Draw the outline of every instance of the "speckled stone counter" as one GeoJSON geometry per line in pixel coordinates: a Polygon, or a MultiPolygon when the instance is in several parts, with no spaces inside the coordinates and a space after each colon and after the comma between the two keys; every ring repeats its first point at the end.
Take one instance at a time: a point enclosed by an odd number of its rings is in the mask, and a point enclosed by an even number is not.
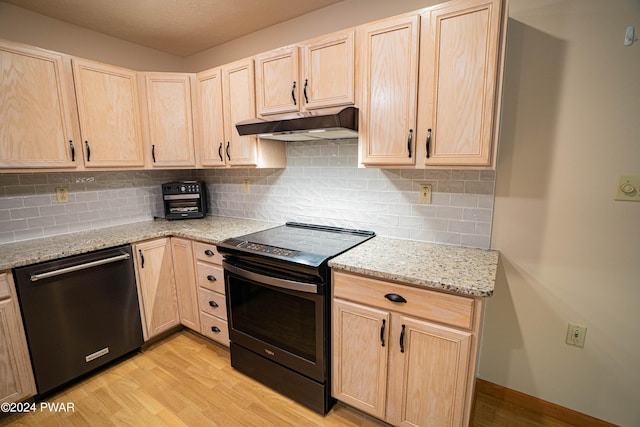
{"type": "Polygon", "coordinates": [[[486,297],[493,295],[499,255],[497,251],[468,248],[381,237],[377,236],[329,261],[329,266],[336,269],[400,283],[412,286],[436,289],[466,295],[486,297]]]}
{"type": "MultiPolygon", "coordinates": [[[[332,268],[419,287],[432,288],[460,294],[487,297],[493,294],[499,252],[388,238],[378,236],[331,260],[329,264],[332,268]]],[[[250,233],[281,225],[277,223],[235,218],[209,216],[203,219],[172,221],[147,221],[106,228],[0,245],[0,271],[115,246],[166,236],[176,236],[215,244],[227,238],[250,233]]]]}
{"type": "Polygon", "coordinates": [[[22,266],[93,251],[100,249],[166,236],[178,236],[214,244],[227,238],[245,234],[277,226],[281,224],[261,221],[233,218],[211,216],[201,219],[174,221],[146,221],[111,227],[44,238],[0,245],[0,271],[22,266]]]}

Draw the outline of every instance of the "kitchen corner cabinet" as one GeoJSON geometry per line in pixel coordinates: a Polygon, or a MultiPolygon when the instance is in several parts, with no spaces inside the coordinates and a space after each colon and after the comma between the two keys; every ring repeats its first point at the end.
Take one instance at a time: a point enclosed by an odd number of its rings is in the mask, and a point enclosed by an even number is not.
{"type": "Polygon", "coordinates": [[[73,57],[73,70],[82,142],[78,148],[84,151],[84,168],[142,168],[144,164],[142,130],[137,81],[135,71],[73,57]]]}
{"type": "Polygon", "coordinates": [[[181,324],[199,333],[201,329],[198,302],[197,285],[192,244],[190,240],[172,237],[171,240],[171,248],[178,305],[180,320],[181,324]]]}
{"type": "Polygon", "coordinates": [[[196,75],[196,92],[194,114],[194,124],[196,129],[195,138],[195,144],[199,166],[206,167],[218,167],[226,165],[224,117],[222,86],[222,73],[219,67],[201,72],[196,75]]]}
{"type": "Polygon", "coordinates": [[[139,300],[145,341],[180,324],[180,319],[178,305],[170,238],[161,238],[135,244],[133,248],[135,255],[134,260],[139,300]]]}
{"type": "Polygon", "coordinates": [[[498,126],[501,72],[500,56],[503,36],[502,25],[503,13],[501,0],[455,0],[426,10],[422,16],[420,63],[418,139],[426,151],[421,161],[427,166],[457,166],[490,167],[494,164],[498,126]]]}
{"type": "Polygon", "coordinates": [[[9,403],[18,402],[33,396],[37,394],[23,325],[11,271],[0,273],[0,373],[0,403],[9,403]]]}
{"type": "Polygon", "coordinates": [[[343,402],[394,425],[429,426],[454,426],[467,425],[470,418],[482,301],[471,298],[430,291],[334,271],[333,277],[332,330],[332,396],[343,402]],[[401,298],[406,302],[393,302],[401,298]]]}
{"type": "Polygon", "coordinates": [[[145,123],[144,129],[147,163],[153,168],[182,167],[190,168],[196,166],[194,147],[194,137],[192,103],[195,79],[195,75],[182,73],[147,73],[139,73],[145,123]]]}
{"type": "Polygon", "coordinates": [[[262,140],[254,136],[240,136],[234,124],[246,120],[255,119],[256,115],[254,70],[254,64],[252,59],[233,62],[222,67],[224,126],[226,143],[223,154],[226,158],[226,164],[230,166],[264,167],[271,168],[284,168],[286,163],[285,147],[283,141],[262,140]]]}
{"type": "Polygon", "coordinates": [[[80,155],[81,145],[77,137],[77,120],[74,115],[75,109],[75,100],[73,96],[73,83],[71,79],[71,63],[68,56],[36,48],[0,41],[0,141],[0,168],[50,168],[54,169],[75,168],[77,163],[82,163],[80,155]]]}
{"type": "Polygon", "coordinates": [[[354,87],[355,64],[354,29],[311,39],[301,44],[277,49],[255,56],[256,95],[257,111],[259,116],[287,113],[295,113],[311,110],[354,104],[354,87]]]}
{"type": "Polygon", "coordinates": [[[419,15],[409,14],[364,25],[357,28],[358,67],[360,90],[359,100],[360,112],[359,137],[360,151],[360,163],[366,166],[379,166],[390,165],[411,166],[415,165],[415,144],[418,77],[419,15]]]}

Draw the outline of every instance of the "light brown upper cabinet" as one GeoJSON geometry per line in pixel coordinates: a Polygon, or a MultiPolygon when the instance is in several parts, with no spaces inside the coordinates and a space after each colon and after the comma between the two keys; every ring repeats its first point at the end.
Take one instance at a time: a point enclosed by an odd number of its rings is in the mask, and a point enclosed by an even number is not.
{"type": "Polygon", "coordinates": [[[501,50],[502,0],[455,0],[427,10],[422,16],[420,63],[418,138],[422,154],[420,162],[428,166],[495,167],[495,153],[497,146],[501,69],[501,50]]]}
{"type": "Polygon", "coordinates": [[[75,168],[77,162],[82,163],[79,151],[80,144],[76,137],[77,133],[77,119],[73,115],[75,109],[70,69],[70,59],[65,55],[2,41],[0,42],[0,168],[75,168]]]}
{"type": "Polygon", "coordinates": [[[415,165],[415,145],[418,63],[419,16],[411,14],[379,21],[357,27],[358,67],[360,89],[359,94],[360,119],[359,128],[360,163],[367,166],[402,165],[415,165]]]}
{"type": "Polygon", "coordinates": [[[201,72],[196,75],[196,101],[194,109],[194,122],[196,129],[196,139],[195,144],[198,155],[199,166],[226,166],[224,117],[222,87],[222,75],[220,67],[201,72]]]}
{"type": "Polygon", "coordinates": [[[285,167],[286,160],[284,143],[280,141],[262,140],[253,136],[240,136],[236,128],[236,123],[246,120],[255,119],[255,93],[254,64],[252,59],[233,62],[222,67],[224,124],[226,144],[224,151],[226,158],[226,163],[231,166],[265,167],[280,168],[285,167]]]}
{"type": "Polygon", "coordinates": [[[122,167],[143,168],[144,162],[141,123],[136,72],[128,69],[103,64],[87,60],[76,58],[72,59],[78,111],[84,154],[84,165],[88,168],[117,168],[122,167]]]}
{"type": "Polygon", "coordinates": [[[147,162],[153,168],[179,167],[195,167],[194,136],[192,106],[193,90],[195,90],[195,75],[182,73],[149,73],[140,73],[141,79],[142,98],[144,103],[145,133],[147,162]]]}
{"type": "Polygon", "coordinates": [[[263,53],[255,57],[256,97],[258,115],[263,116],[274,114],[291,113],[354,104],[354,62],[354,29],[310,40],[300,45],[290,46],[263,53]]]}

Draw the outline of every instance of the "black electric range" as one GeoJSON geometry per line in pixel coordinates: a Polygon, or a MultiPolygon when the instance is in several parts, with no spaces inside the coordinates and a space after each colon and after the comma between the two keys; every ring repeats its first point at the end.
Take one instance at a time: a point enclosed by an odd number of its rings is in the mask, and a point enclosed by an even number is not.
{"type": "Polygon", "coordinates": [[[285,225],[225,240],[216,246],[224,258],[223,264],[224,270],[231,357],[231,366],[321,414],[327,413],[332,404],[330,380],[330,287],[331,277],[327,261],[375,236],[375,232],[308,224],[289,222],[285,225]]]}

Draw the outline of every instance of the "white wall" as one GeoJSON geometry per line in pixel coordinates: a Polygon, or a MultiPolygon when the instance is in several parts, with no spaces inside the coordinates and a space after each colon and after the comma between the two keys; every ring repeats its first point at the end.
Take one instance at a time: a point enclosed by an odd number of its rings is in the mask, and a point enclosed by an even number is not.
{"type": "Polygon", "coordinates": [[[630,47],[622,46],[626,25],[634,25],[640,32],[640,3],[636,0],[512,0],[509,24],[500,157],[498,165],[492,239],[492,247],[501,251],[501,268],[494,296],[488,301],[479,377],[623,426],[640,426],[640,321],[637,309],[640,302],[639,258],[640,254],[640,203],[613,201],[618,175],[640,175],[640,41],[630,47]],[[588,327],[584,350],[564,344],[568,321],[588,327]]]}

